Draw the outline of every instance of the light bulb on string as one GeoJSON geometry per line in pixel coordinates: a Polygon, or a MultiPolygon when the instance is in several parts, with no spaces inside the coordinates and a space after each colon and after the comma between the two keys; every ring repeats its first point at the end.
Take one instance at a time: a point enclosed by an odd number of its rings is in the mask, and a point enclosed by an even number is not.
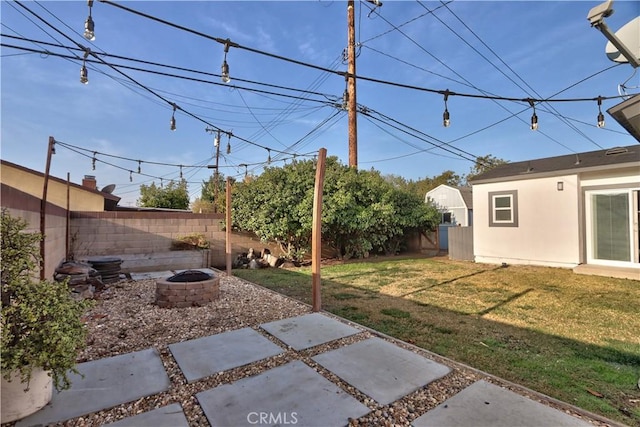
{"type": "Polygon", "coordinates": [[[141,162],[143,161],[139,160],[138,159],[138,164],[137,173],[140,174],[141,172],[141,162]]]}
{"type": "Polygon", "coordinates": [[[528,101],[530,105],[533,109],[533,113],[531,119],[531,124],[530,129],[534,131],[538,130],[538,117],[536,113],[534,100],[530,99],[528,101]]]}
{"type": "Polygon", "coordinates": [[[182,171],[183,166],[181,165],[178,167],[180,168],[180,172],[179,173],[180,179],[183,179],[183,169],[182,171]]]}
{"type": "Polygon", "coordinates": [[[91,13],[93,4],[93,0],[88,0],[87,3],[89,10],[89,14],[85,22],[84,38],[90,41],[95,41],[95,25],[91,13]]]}
{"type": "Polygon", "coordinates": [[[133,181],[132,174],[133,173],[130,169],[129,172],[130,172],[129,179],[131,183],[133,181]]]}
{"type": "Polygon", "coordinates": [[[163,178],[160,178],[160,188],[163,188],[163,178]]]}
{"type": "Polygon", "coordinates": [[[450,93],[448,89],[444,92],[444,99],[445,109],[443,113],[443,126],[445,127],[449,127],[450,125],[450,114],[448,110],[448,103],[447,105],[448,98],[450,93]]]}
{"type": "Polygon", "coordinates": [[[602,97],[598,96],[597,100],[598,106],[598,110],[599,112],[597,118],[597,124],[598,128],[604,128],[605,126],[605,119],[603,114],[601,110],[602,101],[602,97]]]}
{"type": "Polygon", "coordinates": [[[80,75],[80,82],[83,84],[88,84],[88,71],[84,63],[82,64],[80,75]]]}
{"type": "Polygon", "coordinates": [[[96,157],[95,157],[97,153],[98,152],[94,152],[93,154],[92,163],[92,170],[95,170],[96,166],[96,157]]]}
{"type": "Polygon", "coordinates": [[[268,152],[267,165],[270,165],[271,164],[271,160],[270,149],[267,149],[268,152]]]}
{"type": "Polygon", "coordinates": [[[86,67],[86,60],[90,52],[90,49],[86,48],[85,47],[85,52],[84,52],[82,65],[80,75],[80,82],[83,84],[88,84],[88,71],[86,67]]]}
{"type": "Polygon", "coordinates": [[[172,105],[173,109],[172,118],[171,116],[170,125],[170,130],[175,131],[176,129],[176,125],[175,112],[177,108],[177,106],[174,102],[172,105]]]}
{"type": "Polygon", "coordinates": [[[220,143],[220,130],[218,130],[217,133],[214,138],[214,147],[219,147],[220,143]]]}
{"type": "Polygon", "coordinates": [[[226,60],[227,54],[229,50],[230,45],[230,41],[231,40],[227,39],[224,46],[224,57],[223,62],[221,68],[221,79],[223,83],[229,83],[230,81],[229,66],[226,60]]]}

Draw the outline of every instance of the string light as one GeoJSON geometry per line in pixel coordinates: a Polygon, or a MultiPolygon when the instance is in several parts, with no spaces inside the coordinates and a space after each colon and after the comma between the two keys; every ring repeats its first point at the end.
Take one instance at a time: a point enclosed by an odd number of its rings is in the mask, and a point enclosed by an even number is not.
{"type": "Polygon", "coordinates": [[[538,130],[538,119],[535,108],[535,104],[533,99],[528,99],[529,104],[533,109],[533,113],[531,119],[531,124],[530,129],[534,131],[538,130]]]}
{"type": "Polygon", "coordinates": [[[450,93],[448,89],[444,91],[444,99],[445,109],[443,113],[443,126],[445,127],[449,127],[450,125],[450,114],[448,110],[448,103],[447,105],[448,98],[450,93]]]}
{"type": "Polygon", "coordinates": [[[160,178],[160,188],[163,188],[163,178],[160,178]]]}
{"type": "Polygon", "coordinates": [[[137,173],[140,174],[141,174],[141,162],[143,161],[139,160],[138,159],[138,164],[137,173]]]}
{"type": "Polygon", "coordinates": [[[133,173],[130,169],[129,172],[129,178],[130,182],[133,182],[132,173],[133,173]]]}
{"type": "Polygon", "coordinates": [[[602,96],[598,96],[597,102],[598,104],[598,110],[599,112],[597,118],[597,124],[598,128],[604,128],[605,126],[605,119],[603,114],[601,110],[602,100],[602,96]]]}
{"type": "Polygon", "coordinates": [[[95,156],[96,156],[97,152],[94,152],[94,154],[92,160],[92,170],[95,170],[96,166],[96,160],[97,160],[95,156]]]}
{"type": "Polygon", "coordinates": [[[228,64],[226,60],[227,54],[229,50],[230,45],[230,41],[228,38],[225,42],[224,49],[224,57],[223,62],[221,68],[221,79],[223,83],[229,83],[230,81],[229,68],[228,64]]]}
{"type": "Polygon", "coordinates": [[[180,172],[179,173],[180,179],[183,179],[183,174],[182,165],[180,165],[179,168],[180,168],[180,172]]]}
{"type": "Polygon", "coordinates": [[[243,167],[245,168],[244,176],[245,181],[246,180],[248,176],[247,167],[248,165],[243,163],[238,166],[243,167]]]}
{"type": "Polygon", "coordinates": [[[226,153],[227,155],[231,154],[231,146],[230,142],[231,138],[231,134],[229,132],[228,137],[228,141],[226,149],[226,153]]]}
{"type": "Polygon", "coordinates": [[[85,22],[85,30],[83,35],[85,39],[89,40],[90,41],[94,41],[95,39],[95,34],[94,30],[95,28],[94,21],[93,21],[91,13],[93,4],[93,0],[88,0],[87,3],[89,10],[89,14],[86,21],[85,22]]]}
{"type": "Polygon", "coordinates": [[[80,82],[83,84],[88,84],[88,71],[86,67],[86,60],[90,52],[90,48],[86,48],[84,53],[80,76],[80,82]]]}
{"type": "Polygon", "coordinates": [[[269,149],[267,149],[268,153],[267,165],[270,165],[271,163],[271,154],[270,156],[271,150],[269,149]]]}
{"type": "Polygon", "coordinates": [[[214,138],[214,147],[219,147],[220,143],[220,130],[218,130],[214,138]]]}
{"type": "Polygon", "coordinates": [[[174,102],[172,105],[173,109],[172,118],[171,116],[170,125],[170,130],[175,131],[176,129],[175,110],[176,112],[177,106],[174,102]]]}

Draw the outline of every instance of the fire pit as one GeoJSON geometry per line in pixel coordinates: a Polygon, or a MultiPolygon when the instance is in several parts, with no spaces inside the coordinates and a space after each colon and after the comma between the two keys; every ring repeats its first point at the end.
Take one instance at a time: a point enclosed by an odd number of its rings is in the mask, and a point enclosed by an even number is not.
{"type": "Polygon", "coordinates": [[[166,308],[181,308],[205,305],[219,298],[219,277],[197,270],[186,270],[168,278],[156,281],[156,303],[159,307],[166,308]]]}

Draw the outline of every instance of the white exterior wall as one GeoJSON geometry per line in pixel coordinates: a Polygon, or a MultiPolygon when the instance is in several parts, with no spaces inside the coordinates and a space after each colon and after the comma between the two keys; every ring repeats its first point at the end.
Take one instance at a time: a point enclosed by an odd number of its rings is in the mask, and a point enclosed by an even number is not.
{"type": "Polygon", "coordinates": [[[476,262],[487,263],[530,264],[563,267],[574,267],[580,263],[580,233],[578,176],[573,175],[519,180],[507,182],[479,184],[473,185],[474,224],[473,228],[474,254],[476,262]],[[518,227],[489,226],[490,213],[489,192],[517,190],[518,227]],[[558,191],[556,184],[563,181],[563,191],[558,191]]]}
{"type": "Polygon", "coordinates": [[[431,199],[440,211],[441,212],[451,212],[453,217],[453,225],[469,226],[468,210],[458,189],[445,185],[441,185],[426,193],[425,202],[431,199]]]}

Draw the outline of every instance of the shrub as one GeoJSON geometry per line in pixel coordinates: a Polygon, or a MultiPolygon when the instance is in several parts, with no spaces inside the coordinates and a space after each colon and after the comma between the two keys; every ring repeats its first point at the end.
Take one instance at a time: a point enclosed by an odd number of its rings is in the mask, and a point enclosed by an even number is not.
{"type": "Polygon", "coordinates": [[[37,272],[36,267],[40,258],[36,244],[43,238],[39,233],[28,233],[24,231],[27,225],[25,220],[13,217],[3,208],[1,215],[1,288],[2,303],[1,334],[1,368],[3,377],[8,380],[14,370],[19,370],[22,382],[29,382],[33,367],[38,367],[50,372],[57,390],[69,388],[68,370],[75,372],[76,356],[85,343],[86,330],[81,317],[90,304],[85,301],[77,301],[72,297],[66,282],[41,281],[34,279],[37,272]]]}

